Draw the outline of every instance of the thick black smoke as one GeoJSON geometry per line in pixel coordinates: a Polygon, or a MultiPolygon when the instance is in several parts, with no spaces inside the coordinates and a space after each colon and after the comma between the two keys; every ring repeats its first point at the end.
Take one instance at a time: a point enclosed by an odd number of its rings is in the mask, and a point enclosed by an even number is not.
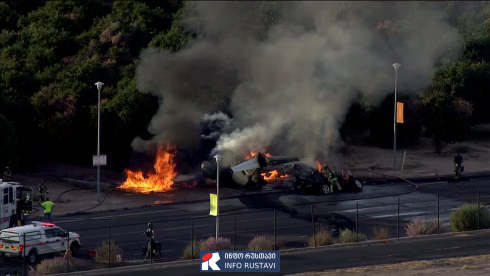
{"type": "Polygon", "coordinates": [[[452,27],[445,21],[440,2],[305,2],[224,2],[203,2],[187,3],[185,27],[200,34],[188,47],[175,54],[155,49],[148,49],[141,54],[142,61],[137,73],[138,87],[143,92],[151,92],[161,97],[162,103],[149,128],[156,137],[150,141],[134,140],[134,149],[144,149],[146,144],[162,140],[190,148],[196,146],[200,138],[199,127],[203,114],[216,112],[220,101],[225,98],[231,99],[229,106],[238,129],[221,135],[217,144],[217,150],[247,151],[273,148],[285,155],[312,156],[326,155],[340,143],[338,131],[351,104],[360,100],[357,93],[362,92],[373,100],[381,99],[393,91],[395,74],[392,64],[400,62],[398,84],[416,90],[425,85],[435,64],[447,50],[458,44],[458,38],[452,27]]]}

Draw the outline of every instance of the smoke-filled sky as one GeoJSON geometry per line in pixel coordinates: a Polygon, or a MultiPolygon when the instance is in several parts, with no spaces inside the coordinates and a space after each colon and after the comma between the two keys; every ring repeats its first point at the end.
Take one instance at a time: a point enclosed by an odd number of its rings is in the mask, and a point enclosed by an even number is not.
{"type": "Polygon", "coordinates": [[[136,138],[132,146],[137,150],[142,150],[155,141],[166,141],[189,149],[197,147],[200,136],[200,122],[204,114],[217,112],[223,99],[229,98],[231,102],[228,107],[232,113],[236,130],[220,135],[217,150],[245,151],[271,149],[274,154],[322,157],[341,143],[338,131],[351,104],[360,100],[358,92],[367,92],[376,101],[393,92],[395,75],[392,63],[400,63],[398,87],[420,88],[425,85],[435,64],[448,49],[458,44],[458,38],[453,29],[445,20],[439,3],[387,2],[305,2],[259,2],[229,1],[208,2],[200,1],[187,4],[185,29],[201,34],[178,53],[172,54],[163,50],[151,48],[143,52],[137,74],[138,87],[141,92],[149,92],[161,97],[161,106],[148,128],[155,136],[150,142],[136,138]]]}

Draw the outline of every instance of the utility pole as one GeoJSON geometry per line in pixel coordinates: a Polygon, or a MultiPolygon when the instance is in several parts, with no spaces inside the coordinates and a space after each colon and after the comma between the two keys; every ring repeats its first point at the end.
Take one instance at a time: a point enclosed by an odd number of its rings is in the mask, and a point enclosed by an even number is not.
{"type": "Polygon", "coordinates": [[[394,100],[394,126],[393,145],[393,171],[396,171],[396,132],[397,128],[396,124],[397,106],[397,85],[398,73],[398,69],[401,65],[397,63],[396,63],[392,65],[394,67],[395,71],[395,81],[394,100]]]}

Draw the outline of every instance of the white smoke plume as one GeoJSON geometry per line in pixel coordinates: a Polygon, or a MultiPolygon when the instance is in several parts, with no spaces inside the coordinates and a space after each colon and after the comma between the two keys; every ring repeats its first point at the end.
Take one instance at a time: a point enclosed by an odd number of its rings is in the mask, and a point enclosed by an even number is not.
{"type": "Polygon", "coordinates": [[[338,131],[351,104],[360,100],[360,95],[368,90],[374,100],[381,99],[393,91],[395,72],[391,64],[401,63],[398,80],[399,88],[406,87],[416,91],[425,85],[438,60],[449,49],[458,45],[458,36],[442,14],[444,2],[336,2],[332,1],[306,2],[248,2],[203,1],[190,3],[185,13],[188,17],[185,27],[200,34],[186,48],[175,54],[151,48],[142,53],[142,60],[137,73],[138,86],[141,91],[154,93],[162,98],[162,106],[151,123],[150,131],[156,135],[152,141],[164,140],[185,146],[196,145],[197,127],[204,113],[217,112],[217,101],[227,98],[237,130],[221,135],[216,149],[241,152],[251,150],[272,149],[275,154],[305,156],[325,156],[340,143],[338,131]]]}

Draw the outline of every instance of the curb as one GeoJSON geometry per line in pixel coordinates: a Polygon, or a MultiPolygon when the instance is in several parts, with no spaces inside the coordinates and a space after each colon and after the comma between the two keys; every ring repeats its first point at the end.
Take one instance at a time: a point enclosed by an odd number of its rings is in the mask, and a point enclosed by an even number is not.
{"type": "MultiPolygon", "coordinates": [[[[381,245],[412,242],[413,241],[418,241],[442,239],[453,236],[455,237],[463,235],[469,236],[472,235],[479,235],[489,233],[490,229],[483,230],[479,230],[463,232],[454,232],[430,235],[430,236],[409,237],[393,238],[385,240],[379,240],[345,244],[337,244],[321,246],[314,248],[307,247],[305,248],[296,248],[284,250],[280,250],[281,255],[322,252],[323,251],[354,248],[358,247],[376,245],[381,245]]],[[[140,271],[152,269],[160,269],[170,267],[186,266],[198,264],[200,263],[200,259],[195,259],[193,260],[187,260],[149,264],[145,264],[105,269],[100,269],[88,271],[56,274],[52,276],[71,275],[95,275],[114,274],[124,270],[125,272],[130,271],[140,271]]]]}

